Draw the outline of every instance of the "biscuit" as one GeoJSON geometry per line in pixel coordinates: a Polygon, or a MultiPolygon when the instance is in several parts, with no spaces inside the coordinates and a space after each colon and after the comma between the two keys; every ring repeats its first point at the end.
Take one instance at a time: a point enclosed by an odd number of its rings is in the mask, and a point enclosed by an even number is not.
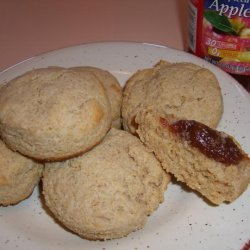
{"type": "Polygon", "coordinates": [[[27,158],[16,152],[14,152],[6,147],[6,146],[0,139],[0,205],[6,206],[15,204],[25,199],[32,193],[34,188],[37,184],[39,182],[43,167],[43,165],[37,163],[32,160],[27,158]]]}
{"type": "Polygon", "coordinates": [[[111,124],[110,104],[106,93],[99,81],[92,73],[84,72],[79,73],[73,70],[58,68],[46,68],[44,69],[38,69],[28,72],[21,76],[14,79],[1,88],[0,95],[0,131],[3,139],[10,148],[23,154],[35,159],[48,161],[61,160],[80,154],[90,149],[100,142],[110,128],[111,124]]]}
{"type": "Polygon", "coordinates": [[[156,111],[150,110],[144,110],[135,117],[138,124],[137,132],[141,140],[153,151],[165,170],[175,176],[177,180],[183,182],[192,189],[197,191],[213,203],[218,205],[224,202],[232,202],[246,190],[250,180],[250,160],[246,153],[242,150],[237,142],[230,136],[222,132],[216,131],[200,123],[193,120],[188,120],[176,118],[172,115],[167,115],[156,111]]]}
{"type": "Polygon", "coordinates": [[[125,130],[135,133],[136,127],[134,123],[134,119],[137,113],[142,109],[146,107],[156,108],[169,114],[173,114],[188,119],[193,119],[215,128],[220,120],[223,109],[223,105],[220,87],[216,78],[212,72],[207,69],[203,68],[191,63],[169,63],[161,60],[155,67],[150,69],[140,70],[133,75],[127,82],[124,89],[122,108],[122,112],[123,126],[125,130]]]}
{"type": "Polygon", "coordinates": [[[148,217],[158,206],[164,199],[164,192],[169,181],[169,175],[165,173],[160,164],[153,154],[147,151],[138,138],[125,131],[119,130],[112,128],[102,142],[91,150],[81,156],[61,162],[46,163],[43,178],[43,192],[45,199],[47,205],[57,219],[69,229],[86,239],[98,240],[118,238],[125,236],[131,232],[143,227],[148,217]]]}
{"type": "Polygon", "coordinates": [[[109,72],[105,70],[99,68],[88,66],[79,66],[81,67],[76,67],[70,68],[76,70],[92,72],[99,80],[103,85],[106,91],[111,105],[112,123],[112,127],[120,129],[121,127],[121,111],[122,93],[122,89],[117,79],[109,72]]]}

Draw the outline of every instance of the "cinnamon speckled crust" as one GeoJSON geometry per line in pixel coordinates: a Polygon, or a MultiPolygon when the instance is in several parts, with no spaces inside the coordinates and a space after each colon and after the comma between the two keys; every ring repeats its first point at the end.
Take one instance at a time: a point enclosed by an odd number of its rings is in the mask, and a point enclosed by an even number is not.
{"type": "Polygon", "coordinates": [[[78,66],[80,67],[75,67],[71,68],[71,69],[83,71],[87,71],[93,73],[99,80],[103,85],[106,91],[111,105],[112,123],[112,127],[120,129],[121,127],[121,111],[122,93],[122,89],[117,79],[108,71],[99,68],[88,66],[78,66]]]}
{"type": "MultiPolygon", "coordinates": [[[[226,165],[213,159],[208,157],[202,153],[198,149],[191,146],[184,140],[182,140],[176,135],[170,131],[168,126],[163,126],[160,121],[160,118],[164,118],[168,122],[165,124],[170,124],[178,120],[178,118],[154,110],[147,109],[142,111],[137,115],[136,120],[138,127],[137,132],[140,138],[155,154],[166,171],[173,174],[178,180],[185,183],[191,188],[197,191],[213,203],[218,205],[224,202],[232,202],[244,192],[248,186],[250,179],[250,159],[240,147],[239,148],[244,156],[242,160],[237,164],[226,165]]],[[[218,132],[224,137],[229,136],[224,133],[218,132]]],[[[238,146],[239,144],[230,136],[238,146]]]]}
{"type": "Polygon", "coordinates": [[[90,151],[79,157],[73,158],[63,162],[53,163],[46,163],[43,178],[43,192],[45,199],[47,205],[58,220],[68,228],[82,237],[89,239],[96,240],[119,238],[125,236],[131,232],[143,227],[148,217],[158,206],[164,199],[164,192],[170,179],[169,175],[163,170],[153,154],[147,151],[138,138],[125,131],[119,130],[112,128],[102,142],[90,151]]]}
{"type": "Polygon", "coordinates": [[[37,163],[32,160],[25,157],[16,152],[14,152],[8,148],[7,148],[5,144],[0,140],[0,205],[6,206],[15,204],[23,200],[29,196],[39,181],[43,169],[43,165],[37,163]]]}
{"type": "Polygon", "coordinates": [[[92,73],[86,72],[75,72],[74,70],[51,67],[53,68],[38,69],[28,72],[21,76],[11,81],[1,88],[0,95],[0,130],[3,139],[10,148],[23,154],[35,159],[48,161],[68,158],[81,153],[97,144],[105,135],[110,128],[111,124],[111,107],[105,89],[96,77],[92,73]]]}
{"type": "Polygon", "coordinates": [[[221,117],[223,110],[223,104],[221,92],[217,79],[212,72],[207,69],[198,66],[191,63],[169,63],[161,60],[156,66],[150,69],[139,70],[128,80],[125,86],[123,95],[122,112],[123,125],[125,130],[135,133],[136,127],[134,123],[135,115],[142,109],[146,107],[156,108],[170,114],[174,114],[189,119],[194,119],[212,127],[216,127],[221,117]]]}

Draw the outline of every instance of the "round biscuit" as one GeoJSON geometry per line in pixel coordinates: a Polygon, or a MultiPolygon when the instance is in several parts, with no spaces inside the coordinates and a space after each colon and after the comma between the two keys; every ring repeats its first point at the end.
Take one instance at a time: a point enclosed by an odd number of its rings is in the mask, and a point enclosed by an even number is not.
{"type": "Polygon", "coordinates": [[[39,182],[43,167],[43,165],[39,164],[32,160],[25,157],[18,153],[11,150],[0,140],[0,205],[6,206],[15,204],[25,199],[32,193],[34,188],[37,184],[39,182]]]}
{"type": "Polygon", "coordinates": [[[137,125],[134,120],[137,113],[145,107],[150,107],[166,113],[182,117],[199,121],[211,127],[216,127],[220,120],[223,110],[223,104],[220,86],[214,74],[210,71],[197,65],[190,63],[167,63],[161,60],[154,68],[150,69],[141,70],[135,73],[128,81],[125,86],[123,95],[122,112],[123,126],[125,130],[135,133],[137,125]]]}
{"type": "Polygon", "coordinates": [[[47,68],[33,70],[22,75],[11,81],[1,88],[0,95],[0,131],[3,139],[10,148],[32,158],[47,161],[60,160],[80,154],[90,149],[100,142],[110,128],[111,124],[110,104],[105,89],[94,75],[88,72],[84,72],[78,73],[73,70],[60,68],[47,68]]]}
{"type": "Polygon", "coordinates": [[[169,175],[165,173],[158,161],[152,153],[147,151],[145,147],[138,138],[125,131],[119,130],[112,128],[102,142],[90,151],[81,156],[61,162],[46,163],[43,178],[43,192],[46,203],[49,208],[58,220],[69,229],[86,239],[98,240],[118,238],[125,236],[131,232],[143,227],[148,217],[158,206],[164,199],[164,192],[170,179],[169,175]]]}
{"type": "Polygon", "coordinates": [[[103,85],[106,91],[111,105],[112,123],[112,127],[120,129],[121,127],[121,111],[122,93],[122,89],[117,79],[109,71],[101,69],[96,67],[86,66],[78,66],[80,67],[76,67],[70,68],[75,70],[92,72],[99,80],[103,85]]]}

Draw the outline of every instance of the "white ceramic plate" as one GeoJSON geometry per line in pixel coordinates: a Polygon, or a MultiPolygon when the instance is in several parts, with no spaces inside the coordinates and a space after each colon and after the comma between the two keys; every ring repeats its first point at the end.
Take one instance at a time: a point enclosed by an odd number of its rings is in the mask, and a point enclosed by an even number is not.
{"type": "MultiPolygon", "coordinates": [[[[47,250],[68,249],[73,250],[78,249],[109,250],[113,249],[120,250],[140,250],[147,249],[159,250],[174,249],[196,250],[201,249],[240,250],[250,238],[250,188],[232,204],[224,204],[220,206],[211,206],[195,194],[183,189],[176,184],[170,184],[165,196],[165,201],[149,219],[144,229],[131,233],[128,237],[117,240],[102,242],[92,242],[81,238],[63,228],[54,221],[51,215],[46,212],[37,188],[31,197],[15,206],[5,207],[0,207],[0,249],[16,249],[47,250]]],[[[5,82],[25,72],[34,68],[52,66],[63,66],[90,65],[107,69],[117,77],[122,85],[130,75],[138,69],[153,66],[158,60],[163,59],[173,62],[188,61],[208,68],[215,73],[221,85],[224,102],[224,113],[218,129],[228,132],[237,138],[249,155],[250,153],[250,96],[243,88],[224,72],[200,59],[183,52],[161,46],[137,43],[96,43],[77,46],[54,51],[32,58],[10,68],[0,74],[0,82],[5,82]]]]}

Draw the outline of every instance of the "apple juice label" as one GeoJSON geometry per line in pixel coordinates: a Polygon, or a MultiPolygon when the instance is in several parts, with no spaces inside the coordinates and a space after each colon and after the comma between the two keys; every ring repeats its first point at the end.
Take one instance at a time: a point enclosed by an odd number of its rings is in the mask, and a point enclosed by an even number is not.
{"type": "Polygon", "coordinates": [[[228,73],[242,75],[250,75],[250,0],[190,0],[189,3],[189,48],[193,53],[218,66],[228,73]]]}

